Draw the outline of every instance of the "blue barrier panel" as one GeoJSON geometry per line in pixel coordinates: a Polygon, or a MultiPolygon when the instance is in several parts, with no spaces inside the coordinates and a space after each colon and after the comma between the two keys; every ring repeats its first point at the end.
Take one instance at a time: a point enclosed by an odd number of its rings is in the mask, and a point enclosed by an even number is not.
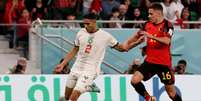
{"type": "MultiPolygon", "coordinates": [[[[186,59],[188,63],[187,70],[188,72],[197,74],[201,72],[201,64],[199,61],[201,60],[201,56],[200,51],[201,53],[201,47],[197,44],[201,43],[201,39],[200,41],[201,35],[201,30],[176,30],[173,36],[172,41],[172,50],[171,48],[172,56],[172,60],[173,65],[175,65],[179,59],[186,59]]],[[[109,48],[107,50],[104,60],[105,61],[118,69],[123,73],[124,71],[128,69],[128,65],[131,63],[134,58],[138,58],[143,59],[141,55],[140,47],[144,46],[146,44],[143,44],[139,46],[126,53],[121,53],[113,49],[109,48]]],[[[54,67],[58,64],[60,59],[65,56],[65,52],[63,52],[59,49],[46,42],[43,42],[41,52],[42,50],[42,63],[43,73],[51,73],[54,67]]],[[[43,28],[42,33],[44,35],[59,35],[65,37],[65,38],[73,43],[76,35],[79,29],[75,29],[57,28],[43,28]]],[[[138,30],[135,29],[104,29],[113,35],[119,42],[123,42],[125,40],[130,36],[138,30]]],[[[62,47],[63,47],[69,51],[72,47],[72,45],[63,41],[63,40],[56,38],[47,38],[57,43],[62,47]]],[[[104,73],[116,73],[115,71],[103,64],[102,64],[101,68],[102,68],[104,73]]]]}

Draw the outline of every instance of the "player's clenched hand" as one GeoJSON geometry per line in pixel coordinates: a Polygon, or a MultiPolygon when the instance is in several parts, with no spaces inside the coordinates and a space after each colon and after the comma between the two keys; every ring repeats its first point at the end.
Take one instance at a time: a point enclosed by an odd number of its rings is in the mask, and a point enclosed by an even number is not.
{"type": "Polygon", "coordinates": [[[58,64],[54,70],[55,73],[61,72],[63,69],[64,65],[63,64],[59,64],[59,66],[58,64]]]}
{"type": "Polygon", "coordinates": [[[153,39],[154,37],[154,36],[145,31],[140,31],[139,34],[142,35],[147,36],[145,37],[153,39]]]}
{"type": "Polygon", "coordinates": [[[141,31],[138,31],[136,36],[137,36],[138,39],[140,37],[145,35],[144,34],[143,32],[145,31],[140,30],[141,31]]]}
{"type": "Polygon", "coordinates": [[[145,41],[145,37],[144,36],[140,36],[137,40],[136,43],[140,44],[141,43],[145,41]]]}

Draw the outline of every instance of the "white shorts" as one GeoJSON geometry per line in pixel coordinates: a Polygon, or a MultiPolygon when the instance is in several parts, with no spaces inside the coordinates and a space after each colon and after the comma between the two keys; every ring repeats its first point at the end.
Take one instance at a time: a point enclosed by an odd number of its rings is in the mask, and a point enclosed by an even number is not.
{"type": "Polygon", "coordinates": [[[83,72],[78,73],[70,72],[70,74],[68,76],[67,80],[66,87],[71,88],[75,88],[73,89],[81,92],[79,93],[83,93],[89,91],[90,87],[90,85],[92,85],[94,80],[97,76],[96,74],[90,75],[91,74],[81,73],[83,72]]]}

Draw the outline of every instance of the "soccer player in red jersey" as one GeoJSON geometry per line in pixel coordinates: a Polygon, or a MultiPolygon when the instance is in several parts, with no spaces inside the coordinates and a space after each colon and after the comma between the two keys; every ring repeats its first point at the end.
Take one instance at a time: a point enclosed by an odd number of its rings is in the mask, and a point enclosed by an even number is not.
{"type": "MultiPolygon", "coordinates": [[[[143,63],[137,70],[133,75],[131,81],[132,86],[134,87],[136,91],[146,99],[146,101],[154,101],[157,99],[153,96],[149,95],[141,81],[146,81],[148,80],[156,74],[160,77],[161,82],[164,83],[166,92],[172,100],[173,101],[182,101],[181,97],[176,93],[176,90],[174,86],[175,78],[174,80],[174,75],[171,68],[171,56],[170,52],[171,38],[173,32],[173,28],[172,24],[165,19],[164,20],[163,13],[163,9],[161,5],[157,3],[153,3],[149,8],[148,12],[149,14],[148,19],[149,17],[149,21],[146,22],[144,26],[136,35],[137,36],[143,35],[147,38],[146,43],[146,57],[144,62],[143,63]]],[[[132,39],[132,37],[127,40],[127,42],[132,42],[133,39],[134,41],[134,36],[132,39]]]]}

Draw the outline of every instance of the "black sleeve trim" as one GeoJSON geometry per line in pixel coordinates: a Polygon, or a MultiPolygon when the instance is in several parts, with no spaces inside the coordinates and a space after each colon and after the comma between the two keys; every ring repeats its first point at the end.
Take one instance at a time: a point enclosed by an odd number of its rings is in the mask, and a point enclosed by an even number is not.
{"type": "Polygon", "coordinates": [[[141,29],[141,30],[145,31],[146,29],[145,30],[146,24],[150,21],[146,21],[143,25],[141,29]]]}
{"type": "Polygon", "coordinates": [[[110,47],[112,48],[117,47],[115,46],[119,45],[119,42],[117,42],[114,46],[110,47]]]}
{"type": "Polygon", "coordinates": [[[75,44],[75,40],[74,42],[74,46],[79,47],[79,46],[75,44]]]}
{"type": "Polygon", "coordinates": [[[169,32],[170,29],[174,30],[173,25],[172,23],[167,20],[165,20],[164,32],[169,32]]]}

